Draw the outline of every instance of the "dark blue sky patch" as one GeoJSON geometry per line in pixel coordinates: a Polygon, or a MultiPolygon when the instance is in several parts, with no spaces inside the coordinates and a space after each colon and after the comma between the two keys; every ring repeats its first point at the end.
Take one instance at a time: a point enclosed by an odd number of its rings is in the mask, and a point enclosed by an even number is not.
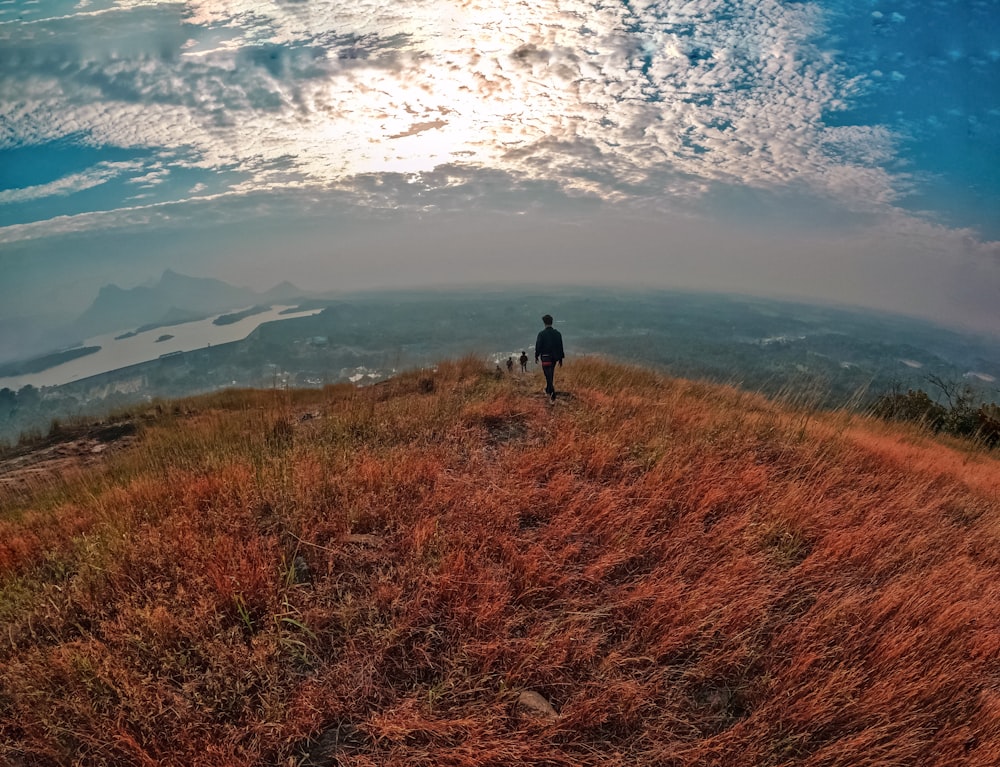
{"type": "Polygon", "coordinates": [[[1000,235],[1000,221],[993,211],[1000,210],[1000,32],[1000,0],[966,0],[941,4],[902,2],[875,3],[862,10],[855,4],[831,4],[830,42],[836,46],[849,76],[860,76],[864,85],[847,110],[825,116],[827,125],[886,125],[898,138],[897,155],[888,170],[907,174],[915,187],[899,202],[910,211],[937,211],[945,224],[976,227],[992,238],[1000,235]]]}
{"type": "Polygon", "coordinates": [[[110,163],[135,163],[136,167],[109,171],[106,179],[86,188],[61,190],[44,196],[0,204],[0,227],[92,212],[169,202],[194,196],[223,193],[246,175],[226,168],[208,170],[171,163],[168,173],[154,151],[76,145],[64,141],[44,145],[0,151],[0,191],[40,187],[79,174],[98,173],[110,163]]]}
{"type": "Polygon", "coordinates": [[[0,226],[4,226],[98,211],[119,209],[129,203],[124,199],[134,191],[134,185],[128,185],[126,176],[116,176],[94,186],[67,194],[59,194],[31,200],[0,205],[0,226]]]}
{"type": "Polygon", "coordinates": [[[16,0],[12,2],[0,2],[0,22],[19,20],[31,20],[69,14],[73,12],[79,0],[49,0],[37,3],[27,3],[22,0],[16,0]]]}
{"type": "Polygon", "coordinates": [[[61,195],[0,205],[0,226],[6,226],[100,210],[113,210],[121,207],[123,191],[123,182],[119,179],[113,179],[100,185],[66,195],[61,195]]]}
{"type": "MultiPolygon", "coordinates": [[[[28,24],[13,24],[0,30],[0,43],[3,49],[18,49],[31,52],[45,51],[50,42],[66,48],[62,56],[93,61],[119,61],[126,58],[158,57],[169,62],[175,59],[194,28],[184,24],[180,4],[166,3],[159,6],[118,9],[108,13],[94,14],[101,6],[89,6],[81,16],[73,3],[67,3],[68,7],[53,8],[52,0],[45,0],[38,4],[45,12],[23,18],[35,22],[28,24]]],[[[22,62],[27,66],[37,65],[37,61],[30,57],[22,62]]],[[[34,6],[25,6],[25,13],[29,13],[34,6]]]]}
{"type": "Polygon", "coordinates": [[[179,200],[225,192],[235,182],[242,178],[242,174],[213,171],[209,173],[199,169],[174,169],[162,180],[155,184],[133,182],[139,177],[145,175],[146,171],[125,174],[112,178],[101,184],[69,194],[0,205],[0,227],[43,220],[60,216],[66,216],[175,202],[179,200]]]}
{"type": "Polygon", "coordinates": [[[116,162],[146,160],[152,157],[153,151],[129,149],[115,147],[91,147],[75,142],[73,136],[60,141],[31,146],[25,146],[0,150],[0,190],[20,189],[47,184],[91,168],[100,162],[116,162]]]}

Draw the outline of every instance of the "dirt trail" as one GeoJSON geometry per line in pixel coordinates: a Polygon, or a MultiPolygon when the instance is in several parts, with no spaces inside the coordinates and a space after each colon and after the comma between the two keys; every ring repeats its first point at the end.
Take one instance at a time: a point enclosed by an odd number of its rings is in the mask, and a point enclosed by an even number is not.
{"type": "Polygon", "coordinates": [[[103,462],[111,455],[129,446],[136,440],[137,426],[132,420],[113,423],[100,423],[62,429],[39,441],[19,446],[0,454],[0,494],[18,493],[45,483],[58,475],[75,472],[103,462]]]}
{"type": "MultiPolygon", "coordinates": [[[[44,438],[0,452],[0,504],[5,496],[10,497],[40,486],[58,476],[76,472],[101,464],[111,456],[131,446],[137,439],[138,428],[134,419],[109,423],[95,423],[64,428],[44,438]]],[[[298,412],[290,427],[307,430],[314,429],[321,418],[320,410],[298,412]]]]}

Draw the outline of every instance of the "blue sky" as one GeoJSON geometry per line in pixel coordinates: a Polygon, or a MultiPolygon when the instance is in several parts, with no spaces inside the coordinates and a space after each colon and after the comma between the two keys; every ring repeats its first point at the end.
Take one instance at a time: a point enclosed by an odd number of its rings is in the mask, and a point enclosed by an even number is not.
{"type": "Polygon", "coordinates": [[[504,282],[628,284],[772,294],[870,306],[988,331],[1000,324],[1000,0],[809,2],[766,0],[344,0],[0,0],[0,317],[81,312],[102,283],[135,285],[169,268],[261,288],[285,279],[322,290],[504,282]]]}

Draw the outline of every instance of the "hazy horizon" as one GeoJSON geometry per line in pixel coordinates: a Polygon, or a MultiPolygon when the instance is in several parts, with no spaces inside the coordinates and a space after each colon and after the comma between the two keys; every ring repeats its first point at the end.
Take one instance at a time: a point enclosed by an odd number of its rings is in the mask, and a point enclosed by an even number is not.
{"type": "Polygon", "coordinates": [[[952,3],[743,0],[604,4],[554,0],[525,4],[415,0],[404,3],[105,0],[12,1],[0,9],[0,319],[80,313],[108,282],[128,288],[151,281],[166,269],[261,290],[285,280],[315,292],[502,285],[634,287],[741,293],[876,309],[995,335],[1000,333],[1000,88],[1000,0],[952,3]]]}

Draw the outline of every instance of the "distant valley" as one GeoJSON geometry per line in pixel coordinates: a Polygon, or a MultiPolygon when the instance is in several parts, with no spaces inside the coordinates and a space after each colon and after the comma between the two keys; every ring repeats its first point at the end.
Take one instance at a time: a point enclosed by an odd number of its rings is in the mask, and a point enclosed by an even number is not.
{"type": "MultiPolygon", "coordinates": [[[[747,297],[670,292],[567,290],[551,294],[518,291],[406,292],[360,294],[335,299],[305,295],[290,284],[253,296],[223,283],[165,273],[156,287],[135,292],[104,289],[86,314],[93,327],[123,326],[110,320],[116,305],[141,330],[168,303],[176,311],[203,312],[200,322],[214,327],[271,316],[245,337],[225,343],[153,354],[147,362],[32,391],[0,393],[0,439],[12,442],[23,432],[43,433],[51,420],[76,417],[159,397],[175,397],[229,387],[313,387],[340,382],[376,382],[403,370],[469,354],[500,362],[531,348],[543,312],[552,313],[565,338],[569,364],[582,355],[597,355],[663,370],[677,376],[723,382],[772,395],[798,397],[822,407],[862,406],[887,389],[928,388],[930,378],[971,388],[982,401],[996,401],[1000,377],[1000,340],[962,334],[906,318],[747,297]],[[259,314],[260,309],[278,305],[269,298],[298,292],[287,311],[313,311],[311,315],[259,314]],[[149,299],[145,315],[138,310],[143,295],[149,299]]],[[[156,335],[180,337],[194,323],[178,323],[156,335]]]]}

